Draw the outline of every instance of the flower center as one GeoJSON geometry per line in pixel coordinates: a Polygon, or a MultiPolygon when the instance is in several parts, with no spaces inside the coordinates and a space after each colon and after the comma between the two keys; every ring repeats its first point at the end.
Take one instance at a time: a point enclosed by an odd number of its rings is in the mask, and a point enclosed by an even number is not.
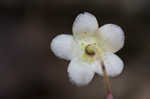
{"type": "Polygon", "coordinates": [[[94,56],[96,54],[96,50],[94,46],[96,44],[92,45],[94,44],[88,44],[85,48],[85,53],[90,56],[94,56]]]}
{"type": "Polygon", "coordinates": [[[90,63],[94,61],[95,58],[100,56],[104,51],[103,50],[96,39],[93,39],[89,40],[84,41],[86,42],[81,42],[80,44],[83,49],[84,49],[84,53],[82,54],[81,59],[85,61],[90,63]]]}

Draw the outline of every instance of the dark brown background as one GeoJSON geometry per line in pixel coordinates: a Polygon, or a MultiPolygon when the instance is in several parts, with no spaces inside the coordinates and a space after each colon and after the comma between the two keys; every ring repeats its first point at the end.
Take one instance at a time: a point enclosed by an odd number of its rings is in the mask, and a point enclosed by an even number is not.
{"type": "Polygon", "coordinates": [[[116,99],[150,99],[150,76],[150,31],[150,4],[149,0],[81,0],[14,0],[0,0],[0,97],[5,96],[13,98],[28,99],[36,98],[38,97],[42,99],[104,99],[105,95],[105,91],[103,83],[103,78],[97,75],[95,76],[93,80],[88,86],[82,87],[77,87],[71,84],[68,79],[67,70],[67,66],[68,62],[55,57],[53,53],[49,50],[49,42],[57,35],[63,33],[72,33],[72,24],[76,16],[81,12],[87,11],[92,13],[96,16],[98,20],[100,25],[108,23],[112,23],[117,24],[121,26],[125,32],[126,38],[125,47],[117,53],[125,62],[125,69],[121,76],[111,79],[113,93],[116,99]]]}

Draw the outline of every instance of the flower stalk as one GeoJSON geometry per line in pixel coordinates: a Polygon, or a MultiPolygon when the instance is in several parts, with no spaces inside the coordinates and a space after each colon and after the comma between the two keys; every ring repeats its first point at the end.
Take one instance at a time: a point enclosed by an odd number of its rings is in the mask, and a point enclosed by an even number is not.
{"type": "Polygon", "coordinates": [[[106,97],[108,97],[105,99],[113,99],[112,92],[111,91],[111,87],[109,78],[107,74],[105,66],[103,61],[102,60],[101,64],[104,76],[104,80],[106,89],[106,95],[107,93],[106,97]]]}

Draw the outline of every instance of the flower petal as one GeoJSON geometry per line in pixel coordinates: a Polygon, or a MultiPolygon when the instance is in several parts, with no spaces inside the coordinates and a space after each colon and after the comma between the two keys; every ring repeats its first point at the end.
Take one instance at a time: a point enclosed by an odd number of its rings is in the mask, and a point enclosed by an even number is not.
{"type": "Polygon", "coordinates": [[[78,86],[83,86],[88,84],[92,79],[95,73],[93,67],[89,64],[81,60],[79,59],[81,58],[75,58],[72,60],[71,61],[69,65],[68,70],[69,77],[72,83],[76,84],[78,86]]]}
{"type": "Polygon", "coordinates": [[[98,24],[97,20],[95,16],[87,12],[86,12],[79,14],[76,18],[73,24],[73,30],[72,28],[73,32],[73,35],[74,33],[75,37],[82,36],[86,35],[93,34],[93,32],[95,32],[98,28],[98,24]]]}
{"type": "Polygon", "coordinates": [[[70,60],[72,59],[72,52],[73,48],[72,50],[74,43],[73,45],[74,42],[73,37],[70,35],[62,34],[57,36],[52,40],[51,45],[51,49],[56,56],[63,59],[70,60]]]}
{"type": "Polygon", "coordinates": [[[93,65],[93,68],[95,65],[95,72],[98,74],[102,75],[103,73],[103,71],[101,65],[101,61],[99,60],[95,60],[92,65],[93,65]]]}
{"type": "Polygon", "coordinates": [[[124,34],[124,33],[122,29],[120,29],[122,28],[118,26],[113,24],[107,24],[99,28],[98,34],[99,40],[100,38],[100,43],[105,51],[109,51],[114,53],[121,49],[123,47],[124,43],[124,37],[125,39],[124,34]]]}
{"type": "MultiPolygon", "coordinates": [[[[105,53],[101,55],[102,60],[104,63],[105,69],[106,67],[106,71],[108,75],[109,76],[114,77],[120,74],[121,74],[121,73],[123,70],[124,64],[122,60],[116,55],[110,52],[105,52],[105,53]]],[[[97,72],[101,75],[103,75],[103,72],[97,72]]]]}

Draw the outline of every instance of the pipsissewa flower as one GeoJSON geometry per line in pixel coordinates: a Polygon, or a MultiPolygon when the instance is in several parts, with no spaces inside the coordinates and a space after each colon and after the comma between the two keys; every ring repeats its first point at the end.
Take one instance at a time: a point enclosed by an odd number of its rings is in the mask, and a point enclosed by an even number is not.
{"type": "Polygon", "coordinates": [[[65,59],[70,61],[68,68],[68,74],[71,81],[75,84],[79,86],[87,85],[92,79],[95,73],[96,73],[102,76],[105,76],[103,65],[105,68],[108,76],[113,77],[114,77],[118,75],[122,72],[124,66],[123,62],[115,53],[121,49],[123,47],[124,43],[124,34],[123,30],[119,26],[112,24],[106,24],[102,26],[99,29],[99,26],[97,20],[95,16],[87,12],[85,12],[78,15],[73,24],[73,29],[72,27],[73,35],[65,34],[61,34],[57,36],[52,40],[51,45],[51,49],[56,56],[60,58],[65,59]]]}

